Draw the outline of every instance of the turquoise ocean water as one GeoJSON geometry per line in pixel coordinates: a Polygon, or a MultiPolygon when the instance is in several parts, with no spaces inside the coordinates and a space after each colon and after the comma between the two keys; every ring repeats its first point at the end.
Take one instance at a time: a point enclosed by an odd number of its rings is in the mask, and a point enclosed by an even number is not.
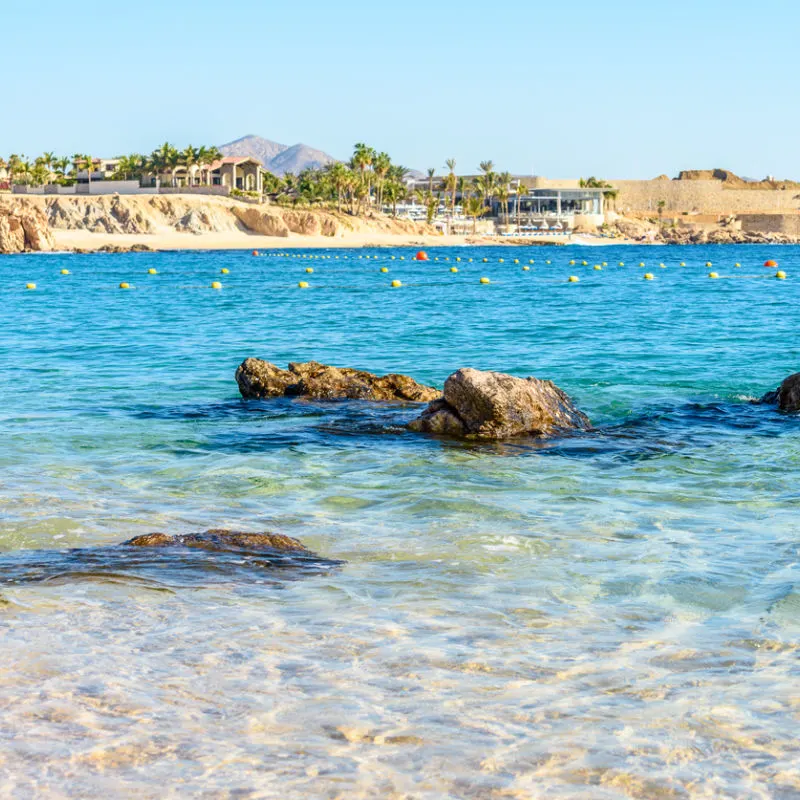
{"type": "Polygon", "coordinates": [[[800,640],[800,418],[750,403],[800,367],[800,247],[476,248],[430,250],[431,262],[414,264],[412,249],[294,251],[295,255],[193,252],[117,255],[37,255],[0,258],[0,797],[81,797],[562,798],[800,797],[798,644],[800,640]],[[232,375],[245,356],[403,372],[436,386],[461,365],[550,378],[566,390],[597,425],[591,433],[544,442],[467,444],[412,435],[401,426],[419,410],[408,406],[288,401],[242,402],[232,375]],[[182,533],[213,527],[281,531],[346,564],[337,569],[282,577],[242,565],[220,572],[60,570],[57,550],[101,547],[153,530],[182,533]],[[50,558],[39,580],[19,580],[20,558],[50,558]],[[762,263],[776,257],[789,279],[776,281],[762,263]],[[707,278],[709,259],[721,279],[707,278]]]}

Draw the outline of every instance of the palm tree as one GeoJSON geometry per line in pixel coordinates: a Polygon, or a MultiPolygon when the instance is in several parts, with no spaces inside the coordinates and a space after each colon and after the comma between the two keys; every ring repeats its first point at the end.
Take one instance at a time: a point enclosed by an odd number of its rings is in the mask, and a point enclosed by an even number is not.
{"type": "Polygon", "coordinates": [[[465,214],[473,218],[473,234],[476,234],[477,222],[477,218],[486,213],[486,207],[483,198],[478,196],[474,196],[467,199],[465,206],[465,214]]]}
{"type": "Polygon", "coordinates": [[[391,159],[387,153],[382,152],[377,154],[373,160],[372,168],[376,178],[377,194],[377,204],[379,209],[382,209],[383,203],[383,186],[391,166],[391,159]]]}
{"type": "Polygon", "coordinates": [[[374,149],[363,143],[357,143],[354,148],[354,153],[351,162],[352,167],[356,170],[360,172],[361,176],[365,181],[366,187],[366,195],[369,203],[371,184],[367,172],[368,168],[371,167],[377,155],[374,149]]]}
{"type": "Polygon", "coordinates": [[[431,195],[433,192],[433,181],[435,174],[435,168],[427,168],[428,186],[428,191],[431,195]]]}
{"type": "Polygon", "coordinates": [[[610,183],[592,176],[587,179],[580,178],[579,185],[582,188],[598,188],[603,189],[603,196],[605,200],[614,201],[618,197],[618,192],[610,183]]]}
{"type": "Polygon", "coordinates": [[[342,203],[343,197],[351,180],[351,172],[346,165],[340,162],[336,162],[328,166],[327,170],[331,184],[336,195],[338,213],[342,213],[342,203]]]}
{"type": "Polygon", "coordinates": [[[76,173],[82,167],[86,169],[89,188],[90,193],[91,191],[91,183],[94,164],[94,160],[92,156],[88,154],[76,154],[73,157],[76,168],[76,173]]]}
{"type": "Polygon", "coordinates": [[[663,215],[666,204],[666,200],[660,199],[657,203],[657,207],[659,222],[659,227],[661,227],[663,223],[663,215]]]}
{"type": "Polygon", "coordinates": [[[187,186],[191,186],[193,184],[192,173],[192,169],[199,165],[199,151],[191,145],[188,145],[180,154],[180,164],[186,168],[186,176],[187,186]]]}
{"type": "Polygon", "coordinates": [[[516,209],[516,221],[517,231],[519,234],[520,226],[521,199],[526,189],[523,185],[520,178],[517,182],[515,203],[516,209]]]}
{"type": "Polygon", "coordinates": [[[179,164],[180,160],[179,154],[175,147],[168,142],[164,142],[160,147],[153,151],[150,157],[150,162],[151,168],[157,176],[162,173],[169,171],[172,175],[172,184],[174,187],[174,180],[175,170],[179,164]]]}
{"type": "Polygon", "coordinates": [[[67,170],[70,164],[70,160],[66,157],[62,157],[54,160],[53,165],[56,172],[56,176],[61,179],[65,178],[67,170]]]}
{"type": "Polygon", "coordinates": [[[504,172],[497,175],[496,182],[496,189],[497,195],[504,213],[505,225],[508,225],[509,217],[509,200],[511,187],[512,177],[509,172],[504,172]]]}
{"type": "Polygon", "coordinates": [[[456,159],[452,158],[449,158],[445,161],[445,165],[448,170],[448,174],[446,180],[446,185],[451,195],[451,217],[453,217],[455,213],[456,192],[458,185],[458,180],[455,174],[456,159]]]}

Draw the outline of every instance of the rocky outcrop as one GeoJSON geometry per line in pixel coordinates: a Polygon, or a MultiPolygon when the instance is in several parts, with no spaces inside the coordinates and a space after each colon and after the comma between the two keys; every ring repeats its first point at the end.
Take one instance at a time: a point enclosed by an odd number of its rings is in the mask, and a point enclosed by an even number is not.
{"type": "Polygon", "coordinates": [[[55,248],[55,242],[48,225],[47,216],[37,207],[14,203],[8,205],[0,204],[0,254],[19,253],[27,250],[40,251],[49,251],[55,248]]]}
{"type": "Polygon", "coordinates": [[[777,405],[783,411],[795,412],[800,411],[800,373],[795,373],[786,378],[776,390],[768,393],[762,397],[760,402],[764,403],[777,405]]]}
{"type": "Polygon", "coordinates": [[[242,550],[250,551],[271,550],[312,554],[299,540],[286,535],[268,532],[260,533],[246,533],[220,529],[212,529],[202,533],[179,535],[170,535],[162,533],[152,533],[135,537],[122,543],[124,546],[158,548],[173,547],[184,547],[223,552],[242,550]]]}
{"type": "Polygon", "coordinates": [[[414,431],[436,434],[479,439],[504,439],[522,436],[540,436],[566,430],[584,430],[590,427],[590,420],[575,407],[570,398],[552,382],[530,377],[524,379],[501,373],[464,368],[450,375],[445,382],[443,397],[432,402],[420,416],[408,425],[414,431]]]}
{"type": "Polygon", "coordinates": [[[438,390],[418,383],[408,376],[397,374],[377,376],[369,372],[348,368],[340,368],[321,364],[316,362],[292,363],[284,370],[269,362],[254,358],[247,358],[237,369],[235,376],[242,398],[251,399],[285,396],[293,397],[300,396],[322,399],[352,399],[378,401],[397,401],[430,402],[441,394],[438,390]]]}

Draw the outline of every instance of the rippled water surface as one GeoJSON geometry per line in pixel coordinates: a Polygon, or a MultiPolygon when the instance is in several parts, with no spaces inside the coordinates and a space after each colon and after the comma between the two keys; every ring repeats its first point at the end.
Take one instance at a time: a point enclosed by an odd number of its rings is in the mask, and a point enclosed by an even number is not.
{"type": "Polygon", "coordinates": [[[411,250],[298,251],[294,257],[224,253],[19,256],[0,259],[0,797],[639,798],[800,797],[800,587],[798,581],[800,418],[749,402],[800,368],[800,248],[718,247],[496,248],[430,251],[430,263],[414,264],[411,250]],[[409,434],[402,426],[417,410],[403,405],[240,400],[233,375],[238,362],[251,354],[279,363],[311,359],[383,372],[399,371],[438,385],[461,365],[550,378],[571,394],[597,426],[593,432],[559,440],[470,445],[409,434]],[[296,570],[193,555],[183,563],[145,563],[98,549],[155,529],[180,534],[214,527],[282,531],[343,566],[296,570]],[[789,275],[781,282],[760,265],[771,256],[789,275]],[[708,259],[722,278],[708,279],[708,259]]]}

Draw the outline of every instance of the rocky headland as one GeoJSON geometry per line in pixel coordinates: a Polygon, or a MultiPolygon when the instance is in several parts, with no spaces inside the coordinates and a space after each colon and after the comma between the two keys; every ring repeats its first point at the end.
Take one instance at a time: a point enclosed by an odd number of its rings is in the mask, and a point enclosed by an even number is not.
{"type": "Polygon", "coordinates": [[[49,251],[55,249],[55,240],[49,226],[48,218],[45,212],[39,207],[22,202],[0,202],[0,253],[18,253],[28,251],[49,251]]]}

